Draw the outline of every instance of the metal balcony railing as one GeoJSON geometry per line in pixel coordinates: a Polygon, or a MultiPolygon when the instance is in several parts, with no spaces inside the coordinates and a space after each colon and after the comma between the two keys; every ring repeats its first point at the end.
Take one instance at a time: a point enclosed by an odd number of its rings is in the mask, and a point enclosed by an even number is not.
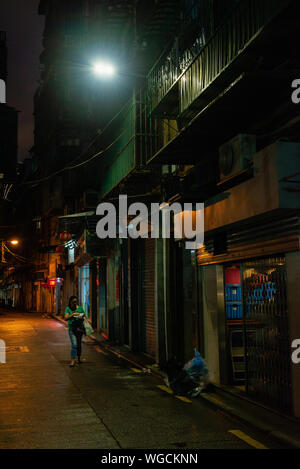
{"type": "MultiPolygon", "coordinates": [[[[152,111],[168,93],[180,76],[192,62],[202,49],[213,33],[219,22],[214,20],[214,6],[215,0],[185,0],[181,16],[181,26],[177,37],[165,49],[156,63],[150,71],[147,78],[148,96],[150,100],[152,111]]],[[[228,11],[229,6],[234,4],[236,0],[226,0],[226,6],[228,11]]]]}
{"type": "Polygon", "coordinates": [[[241,2],[230,17],[216,32],[185,72],[179,79],[179,114],[183,113],[200,95],[237,57],[247,46],[254,37],[259,33],[261,29],[273,16],[284,2],[281,0],[246,0],[241,2]]]}
{"type": "Polygon", "coordinates": [[[190,17],[186,15],[183,31],[162,55],[149,73],[147,79],[147,90],[150,112],[154,112],[164,99],[167,100],[171,90],[178,84],[178,113],[183,112],[216,77],[233,61],[249,42],[276,13],[286,0],[238,0],[234,2],[227,2],[227,9],[222,9],[222,15],[216,11],[216,2],[209,0],[200,1],[195,0],[192,6],[190,17]]]}

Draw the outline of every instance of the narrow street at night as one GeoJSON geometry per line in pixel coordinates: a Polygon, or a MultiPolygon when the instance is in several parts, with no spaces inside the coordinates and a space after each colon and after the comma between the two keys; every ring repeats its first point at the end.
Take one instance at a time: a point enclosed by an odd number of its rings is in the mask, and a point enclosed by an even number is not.
{"type": "Polygon", "coordinates": [[[202,454],[212,459],[228,453],[231,464],[239,459],[226,450],[249,450],[250,459],[260,450],[260,460],[273,449],[300,449],[300,51],[300,0],[1,0],[0,13],[0,449],[12,456],[42,458],[43,463],[62,454],[73,467],[88,463],[113,464],[203,464],[202,454]]]}
{"type": "Polygon", "coordinates": [[[125,366],[117,360],[107,356],[91,341],[83,344],[83,355],[87,360],[73,369],[69,367],[69,346],[66,327],[54,319],[35,314],[1,312],[0,317],[0,335],[7,344],[7,364],[0,364],[0,449],[57,449],[61,448],[94,449],[205,449],[249,449],[257,447],[277,448],[274,442],[262,440],[262,436],[257,434],[209,407],[201,398],[194,399],[191,403],[166,393],[159,388],[162,383],[154,376],[137,372],[125,366]],[[248,444],[233,434],[232,430],[239,430],[248,440],[248,444]]]}

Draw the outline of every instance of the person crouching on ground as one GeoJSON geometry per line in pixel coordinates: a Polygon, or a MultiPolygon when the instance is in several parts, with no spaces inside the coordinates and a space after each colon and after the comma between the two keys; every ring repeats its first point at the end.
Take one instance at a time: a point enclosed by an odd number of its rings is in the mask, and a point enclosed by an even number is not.
{"type": "Polygon", "coordinates": [[[83,320],[85,313],[82,307],[78,305],[78,298],[75,296],[71,296],[67,307],[64,314],[64,318],[68,321],[68,330],[71,343],[71,360],[70,367],[74,367],[75,363],[76,355],[77,357],[78,364],[81,363],[80,356],[81,358],[81,345],[82,337],[85,332],[84,329],[83,320]]]}

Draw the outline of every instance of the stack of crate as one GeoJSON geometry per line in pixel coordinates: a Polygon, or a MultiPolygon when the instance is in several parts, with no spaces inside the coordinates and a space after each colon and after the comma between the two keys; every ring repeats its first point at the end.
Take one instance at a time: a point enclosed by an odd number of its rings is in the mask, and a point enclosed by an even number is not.
{"type": "Polygon", "coordinates": [[[241,285],[239,284],[227,284],[225,288],[226,290],[226,315],[227,319],[242,319],[242,298],[241,285]]]}

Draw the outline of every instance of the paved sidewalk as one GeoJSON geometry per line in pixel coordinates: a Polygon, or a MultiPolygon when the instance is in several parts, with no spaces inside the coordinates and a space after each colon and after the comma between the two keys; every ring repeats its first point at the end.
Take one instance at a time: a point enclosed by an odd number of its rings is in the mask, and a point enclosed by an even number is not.
{"type": "MultiPolygon", "coordinates": [[[[272,437],[285,447],[294,448],[300,448],[300,421],[282,415],[237,394],[220,387],[212,386],[208,392],[203,392],[199,397],[204,400],[215,409],[219,409],[242,423],[250,426],[254,429],[262,432],[268,437],[272,437]]],[[[96,341],[103,350],[125,360],[135,367],[139,367],[142,371],[147,371],[161,378],[162,382],[166,378],[166,374],[160,370],[156,364],[145,357],[137,355],[129,351],[127,347],[111,343],[95,332],[88,340],[92,341],[96,341]]],[[[54,318],[65,324],[68,324],[61,317],[53,315],[54,318]]]]}
{"type": "Polygon", "coordinates": [[[214,387],[213,392],[205,392],[201,394],[201,398],[204,399],[214,407],[221,409],[226,413],[234,417],[243,423],[253,428],[262,432],[267,436],[277,439],[279,443],[288,448],[300,449],[300,422],[295,419],[283,416],[258,404],[253,402],[225,389],[214,387]]]}
{"type": "Polygon", "coordinates": [[[0,449],[166,449],[174,450],[278,448],[278,444],[272,440],[252,431],[210,407],[204,400],[197,399],[190,401],[169,394],[161,385],[161,379],[157,375],[145,373],[120,359],[114,354],[110,354],[95,342],[89,341],[83,345],[83,355],[87,360],[74,368],[69,367],[70,341],[64,324],[42,314],[0,311],[0,336],[6,345],[6,363],[0,363],[0,449]]]}

